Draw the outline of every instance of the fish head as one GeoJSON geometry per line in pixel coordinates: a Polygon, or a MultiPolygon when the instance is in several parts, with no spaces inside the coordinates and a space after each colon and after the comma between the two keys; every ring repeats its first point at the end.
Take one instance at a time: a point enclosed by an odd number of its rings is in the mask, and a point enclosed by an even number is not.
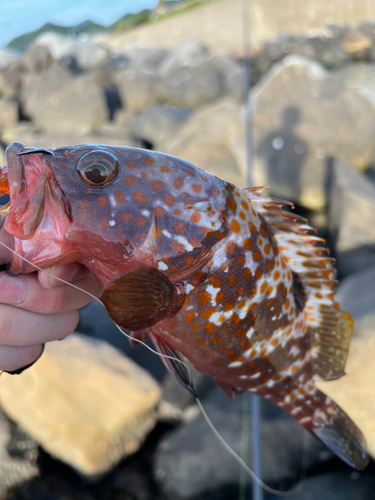
{"type": "MultiPolygon", "coordinates": [[[[103,283],[141,265],[153,266],[168,272],[167,262],[173,257],[180,258],[175,270],[186,261],[185,253],[195,257],[209,248],[215,240],[213,232],[223,232],[222,199],[221,190],[226,183],[179,159],[160,153],[132,148],[90,144],[53,149],[54,150],[26,148],[20,143],[14,143],[7,148],[6,155],[10,196],[10,207],[5,225],[6,231],[14,236],[16,253],[40,267],[76,261],[83,262],[103,283]]],[[[14,273],[26,273],[35,270],[32,266],[15,255],[10,270],[14,273]]]]}

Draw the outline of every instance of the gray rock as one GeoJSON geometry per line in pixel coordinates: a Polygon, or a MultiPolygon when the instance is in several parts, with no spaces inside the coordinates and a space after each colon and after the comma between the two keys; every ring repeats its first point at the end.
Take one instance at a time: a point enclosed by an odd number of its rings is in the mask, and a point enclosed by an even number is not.
{"type": "Polygon", "coordinates": [[[367,100],[373,105],[375,105],[375,64],[371,63],[356,63],[344,68],[336,73],[336,75],[343,83],[347,88],[352,89],[367,100]]]}
{"type": "Polygon", "coordinates": [[[89,38],[84,36],[78,38],[61,35],[56,33],[49,32],[42,34],[36,39],[35,44],[45,46],[47,46],[55,60],[59,60],[63,58],[74,58],[80,68],[89,70],[93,68],[107,57],[108,51],[96,44],[94,41],[89,38]]]}
{"type": "Polygon", "coordinates": [[[310,59],[315,60],[324,66],[329,69],[338,69],[348,64],[352,60],[351,56],[340,44],[337,38],[329,38],[317,36],[308,36],[304,37],[300,37],[290,53],[310,59]]]}
{"type": "Polygon", "coordinates": [[[169,56],[170,52],[162,49],[149,49],[133,47],[126,52],[126,57],[130,58],[130,67],[135,70],[158,73],[161,66],[165,58],[169,56]]]}
{"type": "Polygon", "coordinates": [[[47,70],[51,66],[52,62],[52,56],[47,46],[34,44],[31,45],[22,59],[22,62],[26,69],[31,73],[41,73],[47,70]]]}
{"type": "Polygon", "coordinates": [[[123,71],[118,74],[115,82],[118,89],[122,104],[126,111],[132,113],[136,113],[158,101],[160,93],[161,83],[161,77],[154,71],[135,68],[132,67],[123,71]]]}
{"type": "Polygon", "coordinates": [[[15,100],[7,99],[0,99],[0,134],[6,129],[15,127],[18,121],[18,105],[15,100]]]}
{"type": "Polygon", "coordinates": [[[53,63],[48,70],[38,77],[29,77],[25,84],[23,92],[23,102],[26,113],[31,117],[38,128],[43,131],[66,134],[71,133],[80,135],[97,130],[107,119],[108,112],[104,94],[96,83],[92,75],[82,75],[74,76],[57,63],[53,63]]]}
{"type": "Polygon", "coordinates": [[[0,411],[0,495],[4,499],[7,490],[16,486],[37,476],[39,473],[37,462],[38,452],[38,445],[25,435],[12,439],[12,426],[15,431],[16,427],[13,423],[13,426],[2,411],[0,411]]]}
{"type": "Polygon", "coordinates": [[[246,183],[246,165],[244,139],[243,108],[234,100],[228,97],[193,114],[174,139],[167,139],[159,146],[162,151],[182,158],[195,164],[219,177],[240,187],[244,187],[246,183]]]}
{"type": "Polygon", "coordinates": [[[0,71],[0,95],[1,97],[13,99],[14,98],[18,99],[22,81],[23,77],[24,68],[21,62],[16,62],[10,64],[6,70],[0,71]]]}
{"type": "Polygon", "coordinates": [[[180,129],[184,125],[190,114],[189,110],[179,109],[169,107],[157,104],[155,104],[145,109],[135,117],[130,126],[130,131],[133,137],[139,141],[148,142],[154,149],[158,150],[162,140],[169,141],[176,137],[180,129]]]}
{"type": "MultiPolygon", "coordinates": [[[[333,472],[308,478],[303,484],[300,490],[287,496],[289,500],[372,500],[375,487],[375,479],[373,475],[352,471],[354,472],[333,472]]],[[[271,496],[268,500],[275,500],[281,497],[271,496]]]]}
{"type": "Polygon", "coordinates": [[[344,163],[336,160],[333,165],[331,185],[329,193],[329,203],[328,212],[329,229],[337,260],[337,268],[343,276],[375,265],[375,229],[373,223],[375,208],[375,185],[344,163]]]}
{"type": "Polygon", "coordinates": [[[6,70],[10,63],[17,61],[20,57],[19,53],[10,49],[6,49],[2,48],[1,50],[0,48],[0,71],[6,70]]]}
{"type": "MultiPolygon", "coordinates": [[[[239,474],[239,465],[222,446],[208,427],[200,414],[198,417],[165,436],[160,443],[155,457],[155,476],[171,497],[181,499],[200,498],[208,491],[221,489],[226,486],[238,484],[239,474]]],[[[298,481],[301,473],[301,464],[304,460],[304,453],[308,453],[308,465],[312,466],[325,461],[331,456],[319,442],[313,438],[293,420],[276,408],[278,417],[264,420],[262,427],[263,481],[271,485],[281,480],[298,481]],[[309,440],[307,449],[303,451],[305,438],[309,440]]],[[[236,453],[241,454],[244,437],[241,428],[243,418],[241,397],[231,401],[219,391],[215,392],[203,400],[203,405],[216,428],[236,453]]]]}
{"type": "Polygon", "coordinates": [[[375,134],[375,104],[357,90],[348,86],[342,74],[329,73],[318,63],[296,56],[289,56],[278,64],[253,88],[254,170],[254,185],[271,185],[271,193],[278,197],[295,201],[301,205],[315,210],[323,207],[326,202],[325,189],[326,175],[325,164],[327,157],[332,156],[344,160],[360,169],[372,158],[375,147],[373,138],[375,134]]]}

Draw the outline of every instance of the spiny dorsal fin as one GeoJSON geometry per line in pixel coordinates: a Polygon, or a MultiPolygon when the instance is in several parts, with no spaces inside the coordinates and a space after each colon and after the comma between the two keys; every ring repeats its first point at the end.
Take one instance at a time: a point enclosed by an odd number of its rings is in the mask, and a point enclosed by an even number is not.
{"type": "Polygon", "coordinates": [[[332,279],[334,259],[327,257],[328,249],[315,245],[324,243],[323,239],[307,233],[315,230],[306,224],[306,220],[295,214],[283,211],[282,207],[286,205],[293,208],[292,203],[264,196],[264,191],[267,187],[245,189],[249,200],[269,225],[277,242],[280,251],[291,270],[298,273],[307,297],[305,308],[305,317],[310,331],[312,363],[314,374],[325,380],[332,380],[343,376],[351,336],[353,324],[349,314],[339,310],[338,305],[334,301],[335,292],[331,289],[336,282],[332,279]]]}

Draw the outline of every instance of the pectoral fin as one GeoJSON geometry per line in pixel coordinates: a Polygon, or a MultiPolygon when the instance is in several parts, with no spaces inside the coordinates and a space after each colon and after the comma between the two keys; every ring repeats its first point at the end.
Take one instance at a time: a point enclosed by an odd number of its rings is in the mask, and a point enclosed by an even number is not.
{"type": "Polygon", "coordinates": [[[152,267],[142,267],[129,272],[111,282],[105,289],[100,299],[104,304],[110,317],[119,325],[124,328],[133,331],[146,329],[164,319],[173,316],[182,306],[185,296],[180,290],[178,286],[174,284],[160,271],[152,267]]]}

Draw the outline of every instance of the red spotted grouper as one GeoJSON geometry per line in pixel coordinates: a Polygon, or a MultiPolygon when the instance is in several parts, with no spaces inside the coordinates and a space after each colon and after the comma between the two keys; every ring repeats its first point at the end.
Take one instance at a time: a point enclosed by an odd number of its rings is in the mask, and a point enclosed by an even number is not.
{"type": "MultiPolygon", "coordinates": [[[[101,280],[104,290],[102,299],[110,316],[139,339],[151,338],[157,350],[175,359],[162,358],[170,371],[189,387],[178,361],[180,352],[200,371],[214,378],[219,386],[229,395],[249,391],[262,396],[281,407],[346,462],[361,470],[368,462],[365,438],[347,415],[330,399],[315,387],[314,380],[333,380],[343,375],[352,329],[350,316],[340,310],[334,300],[331,262],[322,246],[316,246],[321,241],[299,217],[280,209],[286,202],[266,197],[263,188],[240,189],[180,159],[157,152],[131,148],[100,145],[84,145],[47,150],[26,148],[20,143],[13,143],[6,151],[7,166],[2,171],[9,179],[10,203],[5,228],[15,239],[16,252],[42,268],[57,263],[81,262],[101,280]]],[[[35,269],[15,255],[9,268],[12,273],[32,273],[35,269]]]]}

